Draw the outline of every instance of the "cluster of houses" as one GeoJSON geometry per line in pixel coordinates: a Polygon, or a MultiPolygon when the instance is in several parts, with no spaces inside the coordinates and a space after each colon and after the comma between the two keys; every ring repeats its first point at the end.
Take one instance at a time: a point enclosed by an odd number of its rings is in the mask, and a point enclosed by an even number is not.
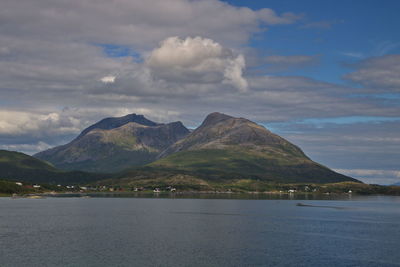
{"type": "MultiPolygon", "coordinates": [[[[301,188],[291,188],[286,191],[288,193],[291,194],[295,193],[299,191],[300,192],[311,192],[315,193],[319,191],[318,188],[305,185],[307,186],[305,186],[301,188]]],[[[346,192],[343,193],[351,194],[353,193],[351,189],[350,189],[346,192]]],[[[285,191],[279,191],[280,193],[284,193],[285,191]]],[[[325,192],[325,194],[329,194],[329,192],[325,192]]]]}
{"type": "MultiPolygon", "coordinates": [[[[87,191],[107,191],[111,192],[126,191],[140,192],[141,191],[151,191],[151,189],[154,193],[167,192],[176,192],[177,188],[170,186],[163,188],[156,187],[158,188],[133,187],[127,190],[126,188],[118,187],[106,186],[90,187],[86,186],[68,185],[64,185],[58,184],[57,187],[67,189],[73,191],[78,191],[82,192],[87,191]]],[[[293,194],[297,192],[316,192],[320,191],[314,186],[310,186],[306,185],[304,186],[288,188],[283,188],[278,193],[286,193],[293,194]]],[[[39,189],[43,186],[37,184],[29,185],[25,185],[19,181],[14,183],[19,186],[23,186],[27,188],[39,189]]],[[[353,194],[351,189],[346,192],[343,192],[349,194],[353,194]]],[[[229,188],[227,192],[233,192],[229,188]]],[[[330,193],[325,193],[328,194],[330,193]]]]}
{"type": "Polygon", "coordinates": [[[120,187],[106,186],[90,187],[84,186],[68,185],[64,186],[60,185],[56,185],[59,187],[63,187],[69,190],[74,191],[82,191],[80,192],[89,191],[100,191],[105,192],[103,191],[114,192],[118,192],[131,191],[135,192],[148,191],[153,191],[154,193],[167,192],[176,192],[177,188],[170,186],[168,186],[164,188],[154,188],[136,187],[132,187],[128,189],[126,188],[120,187]]]}
{"type": "Polygon", "coordinates": [[[33,184],[35,185],[24,185],[23,183],[19,182],[15,182],[16,185],[21,186],[25,186],[27,188],[33,188],[37,189],[41,188],[41,185],[33,184]]]}
{"type": "MultiPolygon", "coordinates": [[[[173,186],[169,186],[165,188],[165,191],[170,192],[176,192],[176,188],[172,187],[173,186]]],[[[156,188],[152,191],[155,193],[159,193],[163,191],[159,188],[156,188]]]]}

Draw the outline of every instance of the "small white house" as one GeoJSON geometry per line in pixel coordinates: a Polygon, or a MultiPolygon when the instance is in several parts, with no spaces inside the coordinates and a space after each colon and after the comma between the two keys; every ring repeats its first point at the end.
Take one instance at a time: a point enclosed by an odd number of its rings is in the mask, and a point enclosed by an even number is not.
{"type": "Polygon", "coordinates": [[[16,182],[15,184],[19,186],[20,186],[24,185],[20,182],[16,182]]]}
{"type": "Polygon", "coordinates": [[[35,185],[37,184],[33,185],[33,188],[41,188],[41,186],[39,185],[35,185]]]}
{"type": "Polygon", "coordinates": [[[289,189],[288,192],[291,193],[295,193],[297,191],[294,189],[289,189]]]}

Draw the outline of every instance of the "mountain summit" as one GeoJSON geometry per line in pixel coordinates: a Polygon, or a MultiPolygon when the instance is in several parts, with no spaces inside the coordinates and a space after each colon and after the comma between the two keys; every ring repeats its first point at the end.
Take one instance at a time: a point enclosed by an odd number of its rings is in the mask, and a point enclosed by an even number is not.
{"type": "Polygon", "coordinates": [[[155,160],[157,155],[175,142],[189,134],[189,130],[180,122],[174,122],[166,124],[156,123],[147,119],[142,115],[130,114],[122,117],[110,118],[104,119],[83,130],[79,136],[68,144],[56,147],[36,154],[35,157],[49,162],[59,168],[67,170],[80,170],[96,172],[115,172],[130,167],[142,165],[149,163],[155,160]]]}
{"type": "Polygon", "coordinates": [[[207,149],[235,149],[261,151],[267,152],[274,154],[278,153],[282,156],[291,157],[300,157],[307,158],[301,149],[263,127],[247,119],[241,118],[237,118],[224,114],[215,112],[208,115],[201,125],[194,131],[190,135],[174,144],[166,150],[162,152],[159,156],[161,158],[174,153],[182,151],[187,151],[207,149]]]}
{"type": "Polygon", "coordinates": [[[149,126],[153,126],[162,125],[146,119],[143,115],[132,114],[128,114],[128,115],[120,117],[112,117],[103,119],[96,123],[83,130],[79,136],[78,137],[82,136],[94,129],[100,129],[107,130],[117,128],[131,122],[134,122],[142,125],[149,126]]]}
{"type": "Polygon", "coordinates": [[[268,181],[285,182],[325,182],[356,181],[356,180],[333,171],[309,159],[300,148],[281,137],[271,132],[262,126],[244,118],[237,118],[221,113],[211,113],[197,129],[165,150],[158,156],[159,160],[149,165],[155,169],[168,169],[178,172],[190,173],[196,176],[209,179],[239,179],[250,178],[268,181]]]}

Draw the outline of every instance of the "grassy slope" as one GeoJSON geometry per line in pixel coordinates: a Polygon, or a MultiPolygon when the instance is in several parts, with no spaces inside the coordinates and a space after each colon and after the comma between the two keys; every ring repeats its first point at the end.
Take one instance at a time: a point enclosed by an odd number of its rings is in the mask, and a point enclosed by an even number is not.
{"type": "Polygon", "coordinates": [[[41,183],[82,183],[106,178],[106,176],[98,174],[79,172],[67,172],[59,170],[47,163],[22,153],[2,150],[0,150],[0,179],[41,183]]]}
{"type": "Polygon", "coordinates": [[[147,164],[153,161],[158,154],[146,151],[130,151],[121,149],[121,150],[114,148],[112,149],[117,150],[110,157],[97,159],[96,161],[92,160],[89,160],[71,163],[60,163],[56,165],[58,169],[59,168],[65,170],[85,170],[90,172],[111,173],[115,172],[135,166],[139,166],[147,164]]]}
{"type": "Polygon", "coordinates": [[[4,150],[0,150],[0,164],[3,165],[12,165],[19,168],[30,169],[38,169],[45,170],[54,171],[56,170],[53,166],[48,163],[22,153],[18,152],[4,150]]]}
{"type": "Polygon", "coordinates": [[[168,171],[177,173],[182,172],[194,175],[204,179],[212,180],[229,179],[258,179],[266,181],[293,182],[308,182],[323,183],[347,181],[357,181],[349,177],[336,173],[321,165],[317,164],[306,158],[290,157],[282,157],[273,153],[266,153],[262,151],[250,151],[238,149],[207,149],[202,150],[178,152],[148,165],[149,172],[163,171],[168,172],[168,171]]]}

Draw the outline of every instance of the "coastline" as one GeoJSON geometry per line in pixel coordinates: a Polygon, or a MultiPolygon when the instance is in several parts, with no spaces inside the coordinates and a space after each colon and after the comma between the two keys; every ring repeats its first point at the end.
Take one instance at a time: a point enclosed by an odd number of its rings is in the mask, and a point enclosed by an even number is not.
{"type": "Polygon", "coordinates": [[[1,195],[5,197],[17,199],[34,199],[57,198],[82,198],[86,199],[95,198],[136,198],[171,199],[225,199],[248,200],[330,200],[342,200],[346,201],[351,200],[361,200],[367,197],[399,197],[399,195],[368,194],[370,195],[358,194],[334,193],[330,194],[310,193],[289,193],[285,192],[281,193],[277,192],[251,192],[233,193],[221,192],[191,191],[184,191],[175,193],[165,192],[158,193],[148,192],[98,192],[61,192],[57,193],[51,192],[47,192],[24,195],[1,195]]]}

